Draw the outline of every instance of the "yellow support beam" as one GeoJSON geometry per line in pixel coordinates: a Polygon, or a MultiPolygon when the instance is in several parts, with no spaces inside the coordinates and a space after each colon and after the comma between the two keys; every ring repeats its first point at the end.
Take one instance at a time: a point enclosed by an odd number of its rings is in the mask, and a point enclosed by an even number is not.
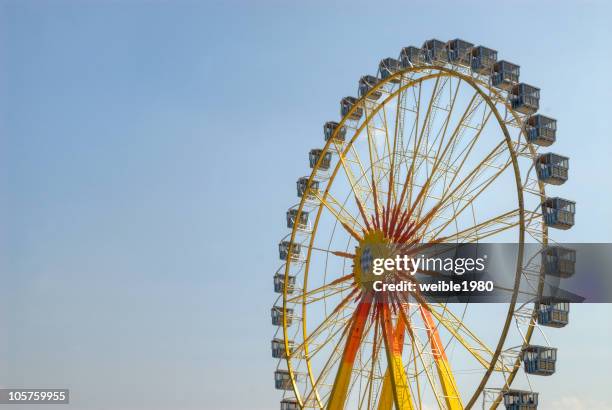
{"type": "MultiPolygon", "coordinates": [[[[388,367],[387,369],[384,378],[379,402],[378,406],[378,410],[392,410],[393,402],[393,394],[391,382],[391,377],[390,372],[388,367]]],[[[395,330],[394,335],[394,339],[399,346],[401,355],[403,351],[403,347],[405,332],[405,325],[402,320],[398,320],[395,330]]]]}
{"type": "MultiPolygon", "coordinates": [[[[397,410],[414,410],[412,399],[408,382],[402,359],[403,336],[400,337],[394,332],[391,314],[387,303],[379,305],[381,317],[381,323],[388,364],[388,374],[394,403],[397,410]]],[[[382,400],[389,400],[385,396],[381,396],[381,401],[380,405],[387,406],[388,402],[382,400]]],[[[402,336],[405,331],[402,325],[402,336]]],[[[403,322],[400,320],[398,324],[403,322]]]]}
{"type": "Polygon", "coordinates": [[[421,304],[419,307],[427,332],[430,343],[432,353],[437,369],[439,378],[448,410],[463,410],[463,407],[457,386],[446,355],[445,350],[434,322],[430,311],[421,304]]]}

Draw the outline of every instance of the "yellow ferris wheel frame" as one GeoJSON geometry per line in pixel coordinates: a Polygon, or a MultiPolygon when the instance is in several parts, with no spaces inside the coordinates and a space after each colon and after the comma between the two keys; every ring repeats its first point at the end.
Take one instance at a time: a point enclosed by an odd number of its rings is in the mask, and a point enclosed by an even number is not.
{"type": "MultiPolygon", "coordinates": [[[[525,216],[523,188],[516,147],[504,120],[496,105],[502,103],[515,120],[520,124],[520,116],[498,90],[479,79],[440,65],[417,65],[399,71],[381,80],[364,95],[360,97],[342,119],[325,145],[320,156],[309,177],[307,186],[310,187],[325,155],[334,144],[340,159],[333,169],[324,192],[319,197],[320,202],[314,222],[305,261],[303,290],[307,288],[310,261],[317,229],[327,196],[340,168],[346,168],[345,157],[350,148],[382,107],[408,89],[427,80],[449,77],[456,78],[471,86],[490,109],[503,133],[505,143],[509,152],[516,185],[519,223],[519,246],[513,292],[500,336],[487,369],[478,386],[464,407],[459,398],[453,375],[443,354],[436,360],[440,381],[447,397],[446,407],[453,410],[473,407],[495,368],[514,315],[521,278],[523,259],[523,246],[525,239],[525,216]],[[366,112],[365,118],[343,150],[336,137],[347,121],[358,107],[364,107],[369,96],[379,91],[387,84],[400,79],[400,86],[372,109],[366,112]],[[410,74],[425,74],[412,80],[410,74]]],[[[398,322],[398,329],[394,329],[388,317],[389,310],[383,308],[379,318],[389,366],[383,386],[383,397],[379,402],[379,409],[391,409],[393,405],[400,410],[413,410],[412,399],[401,360],[401,354],[397,354],[394,340],[400,332],[402,338],[407,329],[400,327],[399,323],[406,324],[407,318],[403,317],[398,322]]],[[[317,381],[314,376],[309,358],[308,336],[306,318],[306,293],[302,293],[302,329],[304,342],[303,351],[309,378],[315,392],[316,408],[343,409],[342,391],[346,388],[352,369],[348,369],[348,373],[337,375],[331,397],[327,405],[316,391],[317,381]],[[339,397],[333,392],[339,392],[339,397]]],[[[291,362],[293,346],[289,345],[288,315],[284,314],[282,320],[287,369],[290,374],[294,393],[300,407],[306,407],[297,385],[297,378],[291,362]]],[[[288,261],[285,267],[282,309],[286,313],[288,301],[294,299],[288,292],[288,287],[291,265],[288,261]]],[[[520,358],[510,370],[504,390],[509,388],[520,366],[520,358]]],[[[534,330],[535,308],[524,339],[523,346],[527,346],[534,330]]],[[[303,195],[297,209],[296,221],[301,217],[308,195],[303,195]]],[[[548,244],[548,228],[542,223],[542,245],[548,244]]],[[[298,225],[294,224],[290,236],[290,243],[294,243],[298,230],[298,225]]],[[[546,198],[544,184],[538,180],[539,194],[542,199],[546,198]]],[[[432,321],[430,309],[424,308],[422,314],[426,321],[432,321]]],[[[531,157],[536,154],[532,144],[526,143],[531,157]]],[[[502,399],[500,393],[491,408],[496,408],[502,399]]],[[[289,246],[287,260],[291,261],[293,249],[289,246]]],[[[543,281],[541,279],[538,291],[541,295],[543,281]]],[[[355,315],[364,314],[356,309],[355,315]]],[[[525,132],[522,128],[520,132],[524,137],[525,132]]],[[[353,328],[358,322],[352,321],[353,328]]],[[[434,341],[437,336],[432,333],[434,341]]]]}

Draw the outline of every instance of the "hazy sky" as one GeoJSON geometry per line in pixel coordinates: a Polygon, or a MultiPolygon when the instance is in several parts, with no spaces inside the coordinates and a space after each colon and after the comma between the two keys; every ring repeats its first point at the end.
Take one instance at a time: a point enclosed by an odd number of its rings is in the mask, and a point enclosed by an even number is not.
{"type": "MultiPolygon", "coordinates": [[[[402,47],[435,37],[444,40],[457,37],[498,49],[501,57],[522,65],[522,79],[542,88],[542,110],[560,120],[556,151],[571,156],[570,182],[563,186],[564,196],[577,200],[577,226],[557,238],[578,242],[612,241],[610,207],[612,85],[609,74],[612,63],[612,3],[602,1],[422,2],[318,2],[176,1],[0,1],[0,386],[71,388],[74,409],[278,409],[279,393],[273,389],[269,309],[274,299],[271,278],[279,264],[276,246],[285,231],[283,220],[286,209],[295,202],[295,179],[308,171],[307,150],[322,145],[322,123],[338,118],[339,98],[355,93],[359,76],[374,72],[380,58],[397,55],[402,47]]],[[[553,378],[537,378],[534,388],[542,392],[542,409],[612,409],[609,393],[611,306],[574,306],[571,325],[551,337],[560,350],[559,372],[553,378]]]]}

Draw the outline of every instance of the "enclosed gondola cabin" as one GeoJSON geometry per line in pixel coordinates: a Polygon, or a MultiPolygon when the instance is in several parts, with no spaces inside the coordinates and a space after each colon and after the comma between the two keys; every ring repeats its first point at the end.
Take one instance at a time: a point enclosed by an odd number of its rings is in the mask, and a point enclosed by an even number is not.
{"type": "Polygon", "coordinates": [[[336,122],[331,121],[324,123],[324,136],[326,141],[333,137],[335,142],[345,142],[346,130],[344,126],[340,128],[334,137],[334,134],[340,125],[336,122]]]}
{"type": "Polygon", "coordinates": [[[467,67],[471,66],[472,55],[471,54],[471,50],[475,45],[471,43],[460,39],[455,39],[449,41],[446,45],[448,52],[448,56],[451,63],[467,67]]]}
{"type": "MultiPolygon", "coordinates": [[[[376,86],[379,81],[377,77],[371,75],[367,75],[360,78],[359,83],[358,91],[360,97],[366,96],[370,90],[376,86]]],[[[367,99],[374,101],[379,99],[382,95],[382,90],[378,89],[369,95],[368,95],[367,99]]]]}
{"type": "Polygon", "coordinates": [[[290,258],[295,261],[295,260],[299,260],[301,251],[301,244],[284,240],[279,243],[279,258],[286,261],[289,257],[289,253],[291,253],[290,258]]]}
{"type": "Polygon", "coordinates": [[[293,390],[292,383],[289,371],[285,370],[276,370],[274,374],[275,384],[275,388],[279,390],[293,390]]]}
{"type": "Polygon", "coordinates": [[[539,180],[545,183],[555,185],[560,185],[566,182],[568,178],[569,164],[569,158],[552,153],[546,153],[538,156],[536,163],[536,168],[539,180]]]}
{"type": "Polygon", "coordinates": [[[576,256],[576,251],[572,249],[567,248],[555,245],[557,246],[547,246],[542,252],[542,267],[546,275],[563,278],[569,278],[575,274],[576,256]]]}
{"type": "Polygon", "coordinates": [[[496,62],[493,67],[493,74],[491,78],[492,85],[498,88],[505,90],[509,90],[518,83],[520,74],[520,66],[517,65],[504,60],[496,62]]]}
{"type": "Polygon", "coordinates": [[[504,407],[505,405],[506,410],[537,410],[538,402],[538,393],[534,392],[517,390],[509,390],[503,393],[504,407]]]}
{"type": "Polygon", "coordinates": [[[552,347],[533,345],[529,345],[523,351],[524,370],[527,374],[540,375],[545,376],[554,374],[556,369],[557,349],[552,347]]]}
{"type": "Polygon", "coordinates": [[[297,223],[297,228],[300,230],[307,230],[309,223],[309,212],[302,210],[300,213],[298,219],[298,209],[292,208],[287,211],[286,216],[287,228],[292,229],[297,223]]]}
{"type": "Polygon", "coordinates": [[[528,118],[525,129],[526,131],[528,141],[537,145],[544,146],[549,146],[554,143],[556,139],[557,121],[552,118],[537,114],[528,118]]]}
{"type": "MultiPolygon", "coordinates": [[[[271,310],[271,314],[272,324],[275,326],[283,326],[283,321],[284,317],[283,310],[282,306],[274,306],[271,310]]],[[[292,324],[293,316],[293,308],[287,308],[287,319],[286,317],[287,326],[290,326],[292,324]]]]}
{"type": "Polygon", "coordinates": [[[310,198],[315,198],[319,191],[319,180],[312,180],[309,186],[308,181],[310,177],[300,177],[296,183],[297,187],[297,193],[298,197],[302,197],[302,196],[306,195],[310,198]]]}
{"type": "Polygon", "coordinates": [[[310,167],[313,168],[315,167],[321,156],[323,157],[319,165],[318,169],[325,171],[329,169],[331,164],[332,156],[331,152],[326,152],[324,155],[322,154],[323,150],[321,149],[312,149],[309,153],[309,159],[310,167]]]}
{"type": "Polygon", "coordinates": [[[348,116],[347,118],[351,120],[359,120],[363,115],[363,106],[356,106],[354,110],[351,111],[358,101],[357,98],[348,96],[342,99],[341,102],[341,110],[340,110],[342,117],[348,116]]]}
{"type": "MultiPolygon", "coordinates": [[[[401,70],[401,65],[399,60],[390,57],[384,59],[380,61],[378,70],[380,75],[380,78],[384,80],[392,76],[396,73],[401,70]]],[[[399,83],[401,78],[396,77],[389,81],[395,83],[399,83]]]]}
{"type": "Polygon", "coordinates": [[[426,62],[426,54],[424,50],[420,48],[412,46],[402,48],[400,55],[400,63],[402,70],[413,66],[423,66],[426,62]]]}
{"type": "Polygon", "coordinates": [[[538,315],[537,319],[539,324],[543,326],[559,328],[566,326],[569,322],[569,301],[560,298],[546,297],[541,300],[538,304],[538,315]]]}
{"type": "Polygon", "coordinates": [[[280,403],[280,410],[300,410],[299,405],[297,401],[293,399],[283,399],[280,403]]]}
{"type": "Polygon", "coordinates": [[[425,52],[426,58],[428,63],[433,64],[443,64],[448,62],[448,53],[445,42],[436,39],[432,39],[425,42],[422,47],[425,52]]]}
{"type": "MultiPolygon", "coordinates": [[[[285,289],[285,274],[279,272],[274,275],[274,289],[275,293],[283,293],[285,289]]],[[[287,294],[292,295],[295,289],[296,277],[289,274],[287,284],[287,294]]]]}
{"type": "Polygon", "coordinates": [[[542,211],[544,219],[544,223],[548,226],[553,228],[565,230],[569,229],[574,225],[575,219],[575,202],[565,199],[557,197],[547,198],[542,204],[542,211]]]}
{"type": "MultiPolygon", "coordinates": [[[[271,345],[272,357],[274,358],[283,359],[287,358],[284,339],[276,338],[272,340],[271,345]]],[[[290,352],[293,350],[294,345],[293,341],[290,340],[288,341],[290,352]]]]}
{"type": "Polygon", "coordinates": [[[539,109],[540,89],[536,87],[524,83],[520,83],[513,86],[510,93],[510,98],[513,109],[524,114],[534,114],[539,109]]]}
{"type": "Polygon", "coordinates": [[[472,58],[471,65],[472,70],[480,74],[486,75],[490,75],[492,73],[494,66],[497,61],[497,51],[483,46],[478,46],[471,49],[472,58]]]}

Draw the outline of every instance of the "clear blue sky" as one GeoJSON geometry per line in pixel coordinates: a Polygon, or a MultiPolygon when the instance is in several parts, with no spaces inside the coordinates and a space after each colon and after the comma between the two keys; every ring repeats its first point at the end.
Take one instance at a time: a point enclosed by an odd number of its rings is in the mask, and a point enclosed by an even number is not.
{"type": "MultiPolygon", "coordinates": [[[[338,99],[355,93],[359,76],[374,72],[380,58],[397,55],[401,47],[436,37],[443,40],[458,37],[498,49],[502,58],[521,63],[523,80],[542,87],[542,110],[559,119],[559,141],[553,149],[571,157],[571,179],[563,188],[564,195],[577,200],[577,227],[557,238],[577,242],[611,241],[610,205],[612,84],[611,3],[600,1],[424,2],[347,2],[217,1],[0,1],[0,386],[70,387],[74,409],[275,409],[279,400],[272,381],[273,361],[269,355],[272,274],[278,265],[276,244],[284,232],[284,211],[295,202],[295,179],[307,172],[307,150],[322,145],[322,123],[338,118],[338,99]]],[[[607,380],[612,358],[608,344],[612,336],[609,305],[575,307],[571,326],[553,336],[561,349],[559,374],[550,379],[538,379],[535,388],[548,395],[543,409],[573,408],[575,397],[591,396],[584,409],[612,408],[607,380]]]]}

